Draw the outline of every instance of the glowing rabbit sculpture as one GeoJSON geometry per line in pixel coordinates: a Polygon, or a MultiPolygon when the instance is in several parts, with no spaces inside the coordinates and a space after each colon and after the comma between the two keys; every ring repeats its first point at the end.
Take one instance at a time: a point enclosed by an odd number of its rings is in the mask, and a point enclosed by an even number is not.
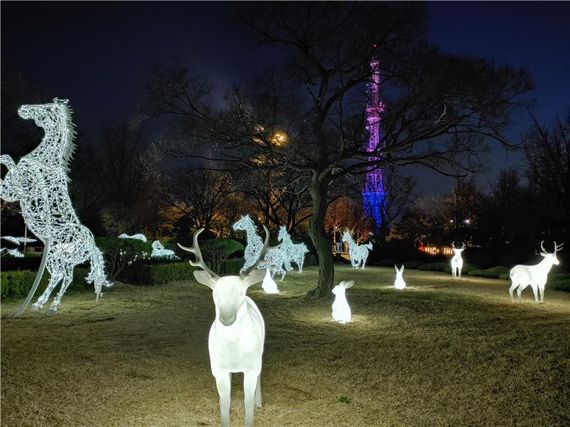
{"type": "Polygon", "coordinates": [[[400,290],[406,288],[406,284],[403,278],[404,266],[403,264],[399,270],[395,264],[394,267],[396,271],[396,276],[394,286],[395,288],[400,290]]]}
{"type": "Polygon", "coordinates": [[[462,253],[465,249],[465,245],[463,242],[461,248],[456,248],[454,242],[452,242],[452,248],[454,255],[451,260],[451,264],[452,276],[454,278],[461,278],[461,273],[463,265],[462,253]]]}
{"type": "Polygon", "coordinates": [[[354,281],[352,280],[350,281],[343,281],[338,285],[333,288],[332,292],[335,296],[335,299],[332,305],[332,315],[333,319],[339,323],[343,324],[351,322],[351,310],[346,297],[346,289],[350,288],[354,285],[354,281]]]}
{"type": "Polygon", "coordinates": [[[521,293],[526,287],[531,286],[534,296],[536,302],[544,303],[544,292],[548,274],[553,265],[559,265],[560,263],[555,254],[562,249],[563,244],[558,245],[554,242],[554,253],[547,253],[543,246],[544,241],[541,241],[541,247],[542,251],[540,255],[544,258],[538,265],[517,265],[510,270],[510,278],[512,282],[509,292],[511,299],[514,303],[513,291],[517,288],[518,301],[521,302],[521,293]]]}
{"type": "Polygon", "coordinates": [[[265,294],[277,294],[280,292],[276,283],[272,277],[270,271],[266,269],[266,273],[263,280],[262,284],[262,288],[265,294]]]}
{"type": "Polygon", "coordinates": [[[201,228],[193,234],[193,246],[189,248],[179,245],[184,250],[195,254],[196,262],[189,261],[192,266],[200,267],[203,271],[195,271],[194,275],[197,281],[212,290],[215,307],[215,319],[210,329],[208,343],[211,371],[216,380],[222,423],[223,427],[229,427],[231,380],[231,373],[244,372],[244,382],[245,425],[249,427],[253,426],[255,406],[262,407],[261,382],[262,359],[265,335],[265,327],[263,317],[253,300],[246,296],[246,292],[249,287],[262,281],[265,272],[256,268],[269,249],[269,232],[265,226],[266,239],[260,249],[257,261],[251,265],[238,276],[228,276],[220,277],[205,265],[198,242],[198,236],[205,229],[201,228]]]}

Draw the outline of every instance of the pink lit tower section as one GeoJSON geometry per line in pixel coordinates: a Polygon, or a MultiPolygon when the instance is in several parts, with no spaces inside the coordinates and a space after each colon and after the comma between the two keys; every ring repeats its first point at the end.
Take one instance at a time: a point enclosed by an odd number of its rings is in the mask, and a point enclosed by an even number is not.
{"type": "MultiPolygon", "coordinates": [[[[369,134],[367,152],[376,154],[369,157],[370,162],[380,159],[377,150],[380,143],[380,119],[381,114],[384,110],[384,105],[380,100],[379,88],[380,86],[380,69],[379,62],[375,57],[370,62],[372,82],[369,85],[369,101],[366,108],[367,116],[367,130],[369,134]]],[[[362,193],[364,210],[369,217],[373,218],[375,231],[379,230],[382,221],[381,208],[385,198],[383,179],[383,172],[381,168],[370,166],[366,176],[365,186],[362,193]]]]}

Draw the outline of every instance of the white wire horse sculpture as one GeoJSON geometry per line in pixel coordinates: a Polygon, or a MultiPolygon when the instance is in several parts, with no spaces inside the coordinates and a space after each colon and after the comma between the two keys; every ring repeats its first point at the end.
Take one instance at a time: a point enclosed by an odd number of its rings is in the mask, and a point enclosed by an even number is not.
{"type": "Polygon", "coordinates": [[[357,245],[348,231],[344,231],[342,238],[342,242],[348,242],[349,248],[349,255],[352,267],[357,269],[360,267],[364,270],[369,253],[373,246],[371,242],[363,245],[357,245]]]}
{"type": "MultiPolygon", "coordinates": [[[[243,266],[240,270],[240,274],[247,270],[253,265],[257,263],[263,246],[263,241],[257,232],[257,227],[248,214],[240,218],[237,222],[233,224],[233,229],[237,231],[246,231],[247,244],[244,251],[244,257],[245,261],[243,266]]],[[[258,268],[269,270],[272,276],[280,273],[282,281],[286,273],[285,265],[286,261],[284,254],[280,249],[280,244],[267,252],[262,262],[260,262],[258,268]]]]}
{"type": "Polygon", "coordinates": [[[73,208],[68,192],[68,168],[75,147],[74,140],[75,133],[68,101],[55,98],[52,103],[39,105],[22,105],[17,112],[22,119],[33,119],[36,125],[44,130],[45,134],[43,140],[33,151],[22,157],[17,165],[9,155],[0,155],[0,163],[7,167],[8,172],[0,184],[0,198],[7,201],[20,203],[22,215],[27,226],[45,245],[41,263],[33,285],[25,301],[16,313],[16,317],[21,316],[27,307],[37,288],[46,267],[51,276],[47,288],[33,305],[33,309],[41,309],[48,300],[55,287],[61,282],[60,289],[49,308],[48,315],[52,316],[56,314],[62,298],[73,279],[73,270],[76,265],[89,261],[92,267],[85,281],[94,284],[97,301],[102,294],[102,286],[112,286],[105,275],[103,256],[95,244],[94,237],[90,230],[81,224],[73,208]]]}
{"type": "Polygon", "coordinates": [[[291,262],[297,263],[298,271],[302,272],[305,256],[305,254],[309,251],[304,243],[294,244],[285,226],[281,226],[279,230],[278,236],[278,240],[282,242],[280,248],[284,255],[285,260],[285,270],[288,271],[292,270],[291,262]]]}

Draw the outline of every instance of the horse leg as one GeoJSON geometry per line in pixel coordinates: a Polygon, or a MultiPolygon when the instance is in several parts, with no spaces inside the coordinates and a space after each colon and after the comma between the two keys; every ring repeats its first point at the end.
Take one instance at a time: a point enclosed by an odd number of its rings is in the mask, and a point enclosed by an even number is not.
{"type": "Polygon", "coordinates": [[[514,299],[513,292],[518,285],[519,284],[513,281],[512,284],[509,289],[509,293],[511,298],[511,300],[514,304],[514,299]]]}
{"type": "Polygon", "coordinates": [[[53,290],[58,283],[63,279],[63,275],[59,274],[53,274],[50,278],[50,280],[46,289],[43,293],[38,299],[32,306],[33,310],[38,310],[42,308],[49,298],[53,290]]]}
{"type": "Polygon", "coordinates": [[[73,278],[73,267],[68,267],[64,273],[62,283],[61,282],[60,290],[54,299],[47,314],[49,316],[56,316],[58,308],[61,302],[61,300],[67,289],[72,282],[73,278]]]}

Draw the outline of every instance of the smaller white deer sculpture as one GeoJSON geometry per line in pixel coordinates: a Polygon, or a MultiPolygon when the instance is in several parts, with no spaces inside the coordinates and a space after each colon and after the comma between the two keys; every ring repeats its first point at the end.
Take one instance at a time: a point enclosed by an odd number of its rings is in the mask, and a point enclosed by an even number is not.
{"type": "Polygon", "coordinates": [[[346,290],[354,285],[354,281],[352,280],[350,281],[343,281],[338,285],[334,287],[332,291],[335,296],[335,299],[332,305],[332,316],[334,320],[342,324],[347,323],[351,321],[351,311],[350,307],[346,298],[346,290]]]}
{"type": "Polygon", "coordinates": [[[539,254],[544,258],[538,265],[517,265],[510,270],[510,276],[512,283],[509,291],[511,299],[514,303],[513,291],[517,288],[518,301],[521,302],[521,294],[524,289],[530,285],[533,291],[535,302],[544,303],[544,292],[548,274],[553,265],[559,265],[560,263],[555,254],[562,249],[563,244],[558,245],[554,242],[554,253],[547,253],[543,246],[544,240],[541,245],[542,252],[539,254]]]}
{"type": "Polygon", "coordinates": [[[394,265],[396,272],[396,276],[394,285],[396,289],[402,290],[401,289],[406,289],[406,284],[403,278],[404,267],[403,263],[400,269],[395,265],[394,265]]]}
{"type": "Polygon", "coordinates": [[[454,255],[451,260],[451,264],[452,276],[454,278],[461,278],[461,272],[463,265],[462,253],[465,249],[465,245],[463,242],[461,248],[456,247],[454,242],[452,242],[452,248],[454,255]]]}
{"type": "Polygon", "coordinates": [[[196,262],[189,261],[191,265],[199,267],[204,271],[194,271],[195,279],[212,290],[216,314],[215,319],[210,329],[208,342],[211,370],[216,382],[219,398],[222,426],[229,427],[231,384],[231,373],[244,372],[244,382],[245,426],[253,427],[255,405],[260,408],[262,404],[261,387],[261,375],[265,330],[264,320],[258,308],[252,299],[246,296],[247,289],[254,284],[261,282],[265,272],[256,268],[269,249],[269,232],[265,226],[266,239],[259,252],[258,259],[238,276],[230,276],[220,277],[205,265],[198,243],[198,236],[204,229],[197,230],[193,236],[193,246],[189,248],[179,245],[182,249],[195,254],[196,262]]]}

